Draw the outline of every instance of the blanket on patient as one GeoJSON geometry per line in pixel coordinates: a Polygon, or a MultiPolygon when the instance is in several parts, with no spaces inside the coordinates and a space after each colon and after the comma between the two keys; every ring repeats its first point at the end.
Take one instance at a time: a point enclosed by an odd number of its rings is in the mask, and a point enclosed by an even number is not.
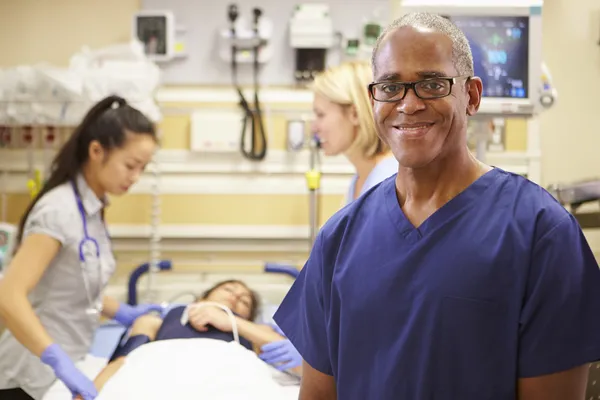
{"type": "Polygon", "coordinates": [[[96,400],[141,400],[186,399],[199,398],[217,400],[243,399],[248,400],[278,400],[289,398],[289,389],[283,387],[274,380],[274,370],[258,358],[255,353],[234,342],[227,342],[211,339],[182,339],[153,342],[140,347],[129,354],[124,365],[104,387],[96,400]]]}

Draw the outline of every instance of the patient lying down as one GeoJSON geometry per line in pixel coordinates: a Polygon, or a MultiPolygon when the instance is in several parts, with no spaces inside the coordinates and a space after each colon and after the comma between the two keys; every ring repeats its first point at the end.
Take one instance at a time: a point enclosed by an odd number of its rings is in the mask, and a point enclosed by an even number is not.
{"type": "MultiPolygon", "coordinates": [[[[94,382],[100,392],[108,381],[124,364],[129,353],[147,343],[180,339],[210,339],[227,342],[233,341],[232,322],[228,314],[222,309],[216,306],[210,305],[196,307],[192,306],[181,306],[173,308],[162,318],[155,315],[145,315],[137,319],[131,329],[128,340],[116,350],[105,369],[97,377],[94,382]],[[182,325],[182,314],[187,311],[187,323],[182,325]]],[[[236,280],[230,280],[219,283],[202,295],[195,304],[210,302],[220,304],[228,308],[233,312],[239,336],[240,344],[247,349],[257,351],[265,344],[284,339],[281,335],[273,330],[270,326],[257,324],[251,321],[256,317],[258,309],[258,297],[243,283],[236,280]]],[[[298,368],[290,371],[300,375],[302,371],[298,368]]]]}

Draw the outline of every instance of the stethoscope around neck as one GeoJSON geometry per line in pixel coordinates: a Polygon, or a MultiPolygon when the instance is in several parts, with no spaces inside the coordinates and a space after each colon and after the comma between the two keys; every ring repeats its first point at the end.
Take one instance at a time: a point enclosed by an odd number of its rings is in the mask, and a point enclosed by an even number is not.
{"type": "Polygon", "coordinates": [[[98,316],[102,310],[102,303],[100,297],[100,292],[102,269],[100,259],[100,247],[98,241],[94,238],[90,236],[88,230],[86,212],[80,195],[75,182],[72,181],[71,183],[82,222],[84,235],[78,246],[79,258],[82,276],[86,292],[89,307],[86,310],[86,314],[92,316],[98,316]],[[91,285],[88,278],[88,269],[95,269],[97,274],[98,282],[98,292],[95,301],[91,291],[91,285]],[[93,261],[95,264],[90,267],[93,261]]]}

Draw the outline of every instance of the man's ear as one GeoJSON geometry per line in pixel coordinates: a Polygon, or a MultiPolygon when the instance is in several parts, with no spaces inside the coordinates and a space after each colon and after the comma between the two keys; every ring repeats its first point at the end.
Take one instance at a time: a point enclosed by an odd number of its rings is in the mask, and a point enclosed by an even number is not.
{"type": "Polygon", "coordinates": [[[467,115],[472,116],[476,114],[480,106],[482,95],[483,88],[481,79],[477,77],[473,77],[468,80],[466,84],[467,100],[468,102],[466,111],[467,115]]]}

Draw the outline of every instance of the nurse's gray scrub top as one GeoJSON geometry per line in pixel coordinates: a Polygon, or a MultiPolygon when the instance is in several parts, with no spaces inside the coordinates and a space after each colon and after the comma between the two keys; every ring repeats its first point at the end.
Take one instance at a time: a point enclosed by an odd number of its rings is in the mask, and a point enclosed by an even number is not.
{"type": "MultiPolygon", "coordinates": [[[[79,257],[79,245],[84,237],[83,221],[71,182],[63,184],[47,193],[37,202],[26,221],[23,238],[31,234],[42,234],[50,236],[59,241],[62,246],[37,285],[30,293],[29,298],[36,314],[52,339],[61,346],[75,362],[81,361],[86,355],[92,343],[95,331],[99,323],[99,316],[86,313],[90,306],[83,275],[86,274],[91,297],[94,302],[100,298],[100,294],[108,282],[115,269],[115,260],[112,253],[110,240],[102,218],[102,212],[105,202],[98,198],[80,175],[76,181],[86,215],[88,235],[99,243],[100,264],[92,262],[84,272],[79,257]]],[[[40,399],[56,379],[52,370],[16,340],[7,329],[0,338],[0,389],[21,388],[36,399],[40,399]]]]}

